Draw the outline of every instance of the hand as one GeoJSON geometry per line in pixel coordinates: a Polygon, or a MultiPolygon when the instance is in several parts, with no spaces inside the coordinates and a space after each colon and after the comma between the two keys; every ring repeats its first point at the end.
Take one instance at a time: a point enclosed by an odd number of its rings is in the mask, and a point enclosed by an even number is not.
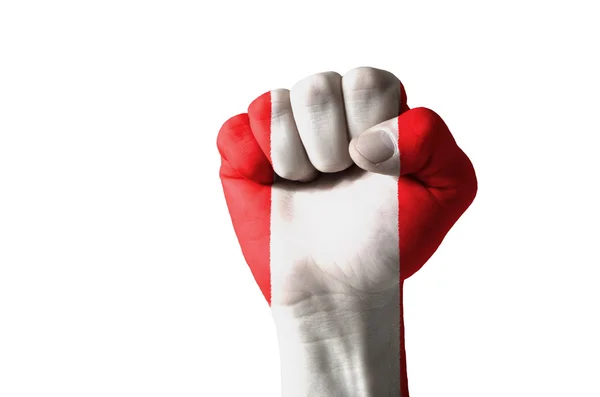
{"type": "Polygon", "coordinates": [[[391,73],[371,68],[356,68],[343,77],[332,72],[315,75],[298,82],[291,90],[275,90],[262,95],[251,104],[247,114],[236,115],[224,124],[217,139],[222,158],[221,178],[234,227],[249,265],[266,299],[285,306],[320,293],[352,290],[376,292],[397,288],[399,267],[403,280],[418,270],[435,251],[450,228],[474,198],[476,190],[475,174],[468,159],[456,144],[443,121],[433,111],[422,108],[408,110],[401,83],[391,73]]]}
{"type": "Polygon", "coordinates": [[[217,141],[222,160],[220,174],[231,218],[244,255],[259,286],[273,309],[279,308],[291,318],[309,318],[319,312],[336,313],[350,309],[357,313],[372,312],[391,305],[400,308],[401,282],[418,270],[435,251],[449,230],[474,199],[477,188],[475,173],[468,158],[457,145],[444,122],[436,113],[425,108],[408,109],[403,84],[391,73],[371,68],[357,68],[342,76],[333,72],[317,74],[300,81],[289,90],[274,90],[262,95],[250,104],[248,112],[232,117],[221,128],[217,141]]]}

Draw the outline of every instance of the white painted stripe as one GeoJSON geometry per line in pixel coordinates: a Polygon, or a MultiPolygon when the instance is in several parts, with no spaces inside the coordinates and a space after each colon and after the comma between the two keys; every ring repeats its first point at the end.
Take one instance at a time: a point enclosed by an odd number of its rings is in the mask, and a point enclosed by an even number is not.
{"type": "Polygon", "coordinates": [[[271,157],[275,173],[282,178],[290,180],[299,181],[309,180],[315,177],[317,172],[309,160],[299,135],[294,118],[290,101],[290,95],[289,90],[284,89],[271,90],[271,157]]]}

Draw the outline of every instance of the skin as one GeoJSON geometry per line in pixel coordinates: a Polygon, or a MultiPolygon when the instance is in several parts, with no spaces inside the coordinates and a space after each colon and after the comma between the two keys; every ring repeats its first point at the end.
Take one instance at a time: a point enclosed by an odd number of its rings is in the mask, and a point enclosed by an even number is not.
{"type": "Polygon", "coordinates": [[[394,218],[397,211],[395,196],[397,182],[393,177],[365,172],[356,166],[339,173],[323,175],[316,180],[301,186],[284,182],[273,188],[273,196],[277,204],[272,210],[278,212],[278,235],[272,236],[274,264],[272,284],[277,290],[273,292],[272,311],[278,333],[282,371],[283,396],[386,396],[399,388],[399,277],[397,224],[385,220],[394,218]]]}
{"type": "Polygon", "coordinates": [[[234,226],[244,255],[271,308],[280,348],[283,397],[334,396],[357,397],[408,396],[403,354],[402,283],[429,259],[452,226],[474,199],[478,187],[471,162],[457,145],[447,127],[437,114],[426,108],[409,109],[403,88],[396,76],[386,71],[365,67],[354,69],[342,76],[334,72],[325,72],[302,79],[289,90],[273,90],[254,101],[246,114],[236,116],[224,124],[217,141],[222,158],[221,179],[234,226]]]}

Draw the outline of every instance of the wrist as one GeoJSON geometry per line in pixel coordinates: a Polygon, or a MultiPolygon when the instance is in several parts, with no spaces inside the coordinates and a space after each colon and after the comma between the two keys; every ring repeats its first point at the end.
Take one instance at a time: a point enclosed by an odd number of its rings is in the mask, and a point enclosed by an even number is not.
{"type": "Polygon", "coordinates": [[[312,297],[288,306],[272,306],[273,317],[277,332],[280,351],[281,376],[283,397],[335,396],[358,397],[399,396],[400,352],[400,318],[399,295],[387,293],[368,296],[333,294],[312,297]]]}

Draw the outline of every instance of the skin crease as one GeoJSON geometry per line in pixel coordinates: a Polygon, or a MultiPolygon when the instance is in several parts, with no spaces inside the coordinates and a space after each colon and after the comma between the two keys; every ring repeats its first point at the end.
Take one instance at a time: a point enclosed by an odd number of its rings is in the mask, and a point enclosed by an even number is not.
{"type": "Polygon", "coordinates": [[[300,81],[289,90],[272,90],[252,102],[247,113],[234,116],[223,125],[216,142],[222,158],[220,174],[227,203],[240,245],[254,277],[270,305],[277,332],[280,352],[283,397],[334,396],[357,397],[408,396],[403,340],[402,303],[402,282],[420,268],[436,250],[446,234],[474,199],[478,187],[471,162],[457,145],[444,122],[433,111],[424,108],[408,109],[403,87],[392,73],[372,68],[355,68],[342,77],[333,71],[317,74],[300,81]],[[393,141],[394,153],[390,159],[374,165],[365,158],[358,146],[361,137],[378,130],[393,141]]]}
{"type": "Polygon", "coordinates": [[[368,173],[355,166],[340,173],[323,174],[310,183],[282,182],[273,186],[272,223],[278,231],[277,236],[272,236],[271,256],[278,268],[272,271],[272,288],[279,288],[273,291],[272,311],[279,337],[282,366],[296,368],[298,362],[307,362],[315,369],[301,385],[295,369],[289,370],[295,375],[283,376],[284,395],[294,395],[306,385],[310,387],[301,395],[385,395],[389,389],[396,390],[399,370],[398,357],[399,345],[399,282],[397,226],[396,179],[390,176],[368,173]],[[368,384],[368,380],[377,379],[380,374],[388,374],[386,383],[368,384]],[[289,346],[303,346],[300,353],[289,346]],[[377,370],[377,376],[368,374],[377,370]],[[294,357],[290,363],[286,357],[294,357]]]}

